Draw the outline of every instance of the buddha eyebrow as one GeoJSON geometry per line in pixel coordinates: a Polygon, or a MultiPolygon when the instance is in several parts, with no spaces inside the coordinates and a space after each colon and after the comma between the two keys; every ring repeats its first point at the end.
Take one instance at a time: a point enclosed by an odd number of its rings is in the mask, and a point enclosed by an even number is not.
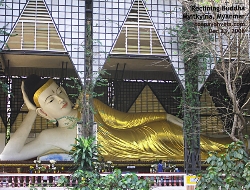
{"type": "Polygon", "coordinates": [[[45,100],[46,103],[47,99],[51,97],[53,95],[49,95],[45,100]]]}
{"type": "MultiPolygon", "coordinates": [[[[49,95],[45,100],[46,103],[47,99],[51,97],[53,95],[49,95]]],[[[59,87],[55,90],[57,91],[60,87],[59,87]]],[[[53,89],[52,92],[54,93],[53,89]]]]}
{"type": "Polygon", "coordinates": [[[58,89],[60,89],[60,86],[58,86],[58,88],[56,90],[57,93],[58,89]]]}

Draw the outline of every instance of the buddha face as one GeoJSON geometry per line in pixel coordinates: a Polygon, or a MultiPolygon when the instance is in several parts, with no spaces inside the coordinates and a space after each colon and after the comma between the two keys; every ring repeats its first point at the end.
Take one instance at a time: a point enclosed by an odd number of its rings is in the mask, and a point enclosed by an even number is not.
{"type": "Polygon", "coordinates": [[[65,116],[69,115],[69,114],[72,110],[72,104],[67,95],[65,91],[62,87],[59,87],[54,81],[39,95],[38,100],[39,103],[42,111],[47,115],[52,118],[58,119],[65,116]]]}

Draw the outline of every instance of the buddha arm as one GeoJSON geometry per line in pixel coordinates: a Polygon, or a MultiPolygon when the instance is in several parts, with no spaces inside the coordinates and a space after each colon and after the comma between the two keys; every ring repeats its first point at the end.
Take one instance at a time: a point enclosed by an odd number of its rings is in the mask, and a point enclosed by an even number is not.
{"type": "Polygon", "coordinates": [[[167,114],[167,121],[171,122],[172,123],[181,127],[183,127],[183,120],[173,115],[169,114],[167,114]]]}
{"type": "Polygon", "coordinates": [[[156,121],[163,121],[167,119],[167,114],[163,112],[164,113],[124,113],[109,107],[98,100],[94,99],[95,112],[95,118],[99,120],[100,121],[101,120],[107,125],[113,128],[121,129],[125,129],[132,128],[136,126],[145,125],[148,123],[156,121]]]}
{"type": "Polygon", "coordinates": [[[16,156],[14,155],[20,153],[23,148],[26,141],[33,125],[37,115],[35,110],[30,110],[21,124],[16,131],[11,137],[0,156],[0,159],[3,160],[9,160],[10,158],[16,156]]]}
{"type": "Polygon", "coordinates": [[[114,128],[120,129],[131,128],[137,126],[144,125],[150,122],[160,121],[164,121],[165,120],[170,122],[181,127],[183,127],[183,121],[177,117],[173,115],[165,113],[166,112],[158,113],[124,113],[109,107],[98,100],[94,99],[94,105],[96,109],[96,113],[95,117],[99,117],[98,118],[99,121],[100,119],[109,126],[111,126],[114,128]]]}

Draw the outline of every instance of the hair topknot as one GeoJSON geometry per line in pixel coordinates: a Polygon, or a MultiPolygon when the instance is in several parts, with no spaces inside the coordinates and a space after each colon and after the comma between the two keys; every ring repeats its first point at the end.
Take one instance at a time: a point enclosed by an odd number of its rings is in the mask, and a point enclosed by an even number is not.
{"type": "Polygon", "coordinates": [[[49,80],[49,78],[43,79],[39,76],[35,74],[31,74],[33,75],[29,75],[25,80],[24,83],[24,89],[31,103],[35,105],[35,101],[34,103],[33,97],[36,91],[49,80]]]}

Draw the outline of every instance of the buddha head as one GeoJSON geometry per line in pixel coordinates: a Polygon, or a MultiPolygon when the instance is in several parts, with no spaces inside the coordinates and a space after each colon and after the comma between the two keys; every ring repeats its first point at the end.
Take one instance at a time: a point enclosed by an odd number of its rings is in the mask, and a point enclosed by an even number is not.
{"type": "Polygon", "coordinates": [[[58,119],[66,116],[71,112],[72,108],[72,103],[69,99],[67,94],[63,87],[57,85],[55,81],[52,79],[44,79],[34,74],[29,76],[28,76],[26,80],[24,82],[24,89],[27,95],[30,102],[37,107],[36,112],[41,116],[45,118],[53,121],[57,121],[58,119]]]}

